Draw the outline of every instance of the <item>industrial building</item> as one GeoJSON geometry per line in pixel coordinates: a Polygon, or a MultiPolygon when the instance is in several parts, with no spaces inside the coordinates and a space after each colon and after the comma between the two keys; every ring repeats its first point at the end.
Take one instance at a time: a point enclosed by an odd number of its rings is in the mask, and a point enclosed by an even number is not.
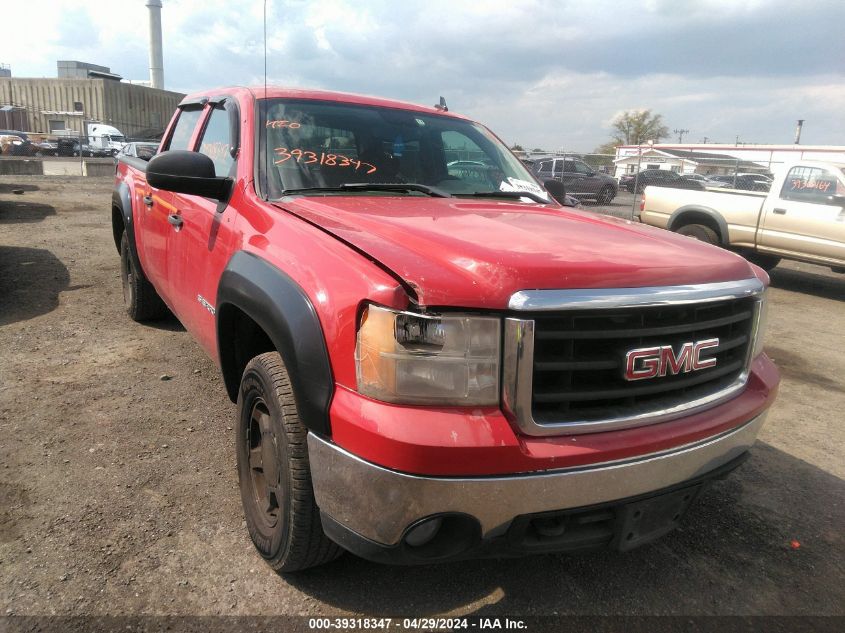
{"type": "Polygon", "coordinates": [[[80,62],[58,61],[58,78],[36,78],[0,77],[0,106],[12,106],[26,120],[25,132],[48,134],[53,136],[85,134],[85,123],[94,121],[114,126],[130,137],[147,130],[159,130],[165,127],[184,94],[125,82],[108,68],[80,62]]]}
{"type": "Polygon", "coordinates": [[[48,136],[87,136],[86,124],[93,122],[107,124],[119,129],[128,138],[136,137],[153,138],[161,134],[184,94],[163,89],[164,81],[161,18],[162,0],[147,0],[149,19],[149,43],[150,77],[148,82],[127,82],[108,67],[72,60],[58,60],[56,78],[15,78],[9,65],[0,64],[0,120],[11,129],[48,136]]]}

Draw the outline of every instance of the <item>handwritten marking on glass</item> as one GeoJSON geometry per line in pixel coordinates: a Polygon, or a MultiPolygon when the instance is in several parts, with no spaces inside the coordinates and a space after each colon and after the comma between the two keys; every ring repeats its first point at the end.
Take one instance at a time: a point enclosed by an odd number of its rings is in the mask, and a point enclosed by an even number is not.
{"type": "Polygon", "coordinates": [[[273,150],[279,158],[273,164],[281,164],[291,159],[304,164],[309,164],[318,163],[321,165],[346,168],[351,167],[356,171],[360,169],[366,169],[367,174],[375,173],[377,169],[375,165],[342,155],[322,152],[318,153],[311,151],[299,149],[290,149],[283,147],[278,147],[273,150]]]}

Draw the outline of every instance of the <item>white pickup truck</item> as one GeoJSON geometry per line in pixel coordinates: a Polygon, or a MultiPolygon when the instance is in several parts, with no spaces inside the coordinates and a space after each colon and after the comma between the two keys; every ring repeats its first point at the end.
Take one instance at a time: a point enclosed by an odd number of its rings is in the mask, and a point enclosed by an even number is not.
{"type": "Polygon", "coordinates": [[[778,173],[768,193],[721,189],[708,189],[701,191],[660,187],[646,187],[640,207],[640,219],[644,223],[666,229],[739,252],[768,271],[775,267],[782,258],[798,260],[831,267],[836,272],[845,273],[845,163],[802,161],[787,166],[778,173]]]}

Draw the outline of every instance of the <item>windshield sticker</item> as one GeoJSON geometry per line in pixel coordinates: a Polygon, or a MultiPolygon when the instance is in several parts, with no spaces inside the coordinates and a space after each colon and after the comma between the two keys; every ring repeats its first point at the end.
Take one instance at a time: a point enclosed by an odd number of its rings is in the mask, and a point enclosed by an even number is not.
{"type": "Polygon", "coordinates": [[[306,150],[278,147],[273,150],[280,159],[275,160],[274,164],[281,164],[293,158],[296,162],[306,164],[318,163],[322,165],[334,167],[352,167],[356,171],[360,169],[366,169],[367,174],[375,173],[377,169],[375,165],[342,155],[322,152],[318,153],[306,150]]]}
{"type": "Polygon", "coordinates": [[[282,128],[297,129],[301,127],[301,124],[293,121],[282,119],[284,120],[268,120],[265,127],[270,128],[282,128]]]}
{"type": "Polygon", "coordinates": [[[511,177],[508,177],[506,181],[501,181],[499,189],[501,191],[519,191],[528,192],[542,197],[547,200],[549,199],[548,193],[536,184],[523,180],[511,177]]]}

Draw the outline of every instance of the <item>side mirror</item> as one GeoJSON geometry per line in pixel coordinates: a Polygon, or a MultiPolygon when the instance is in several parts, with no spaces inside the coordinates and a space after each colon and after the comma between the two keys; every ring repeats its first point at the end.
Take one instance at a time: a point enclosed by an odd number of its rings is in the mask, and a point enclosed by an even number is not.
{"type": "Polygon", "coordinates": [[[557,180],[550,179],[543,182],[544,186],[547,191],[556,201],[562,205],[565,205],[566,193],[563,183],[557,180]]]}
{"type": "Polygon", "coordinates": [[[845,208],[845,195],[828,195],[826,199],[827,204],[834,206],[838,206],[844,208],[845,208]]]}
{"type": "Polygon", "coordinates": [[[197,152],[178,150],[170,150],[154,156],[147,165],[146,176],[150,186],[163,190],[224,200],[228,198],[232,187],[232,179],[216,176],[213,162],[207,155],[197,152]]]}

